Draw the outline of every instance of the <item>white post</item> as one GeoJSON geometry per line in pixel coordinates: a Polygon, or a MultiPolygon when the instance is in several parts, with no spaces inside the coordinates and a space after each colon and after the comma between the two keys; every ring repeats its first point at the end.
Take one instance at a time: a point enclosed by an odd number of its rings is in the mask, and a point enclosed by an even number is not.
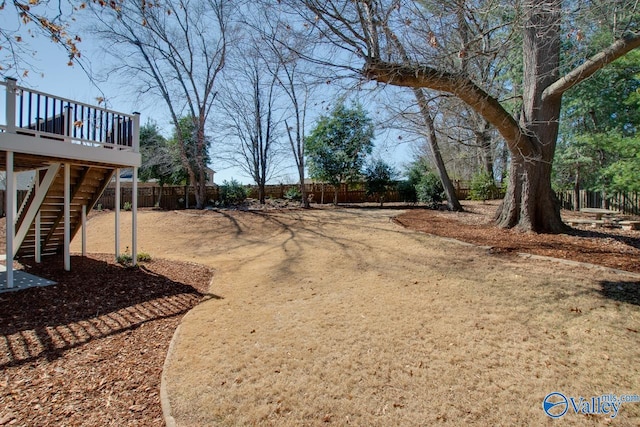
{"type": "Polygon", "coordinates": [[[6,154],[6,193],[5,195],[6,201],[6,278],[7,288],[13,288],[13,247],[15,231],[15,227],[14,206],[13,207],[15,190],[14,183],[14,174],[13,165],[14,161],[13,152],[8,151],[6,154]]]}
{"type": "Polygon", "coordinates": [[[138,195],[138,189],[137,191],[138,184],[137,180],[138,168],[134,166],[132,174],[132,264],[134,267],[137,263],[137,217],[138,195]]]}
{"type": "Polygon", "coordinates": [[[65,106],[63,115],[64,119],[63,118],[64,127],[63,132],[64,130],[64,136],[70,137],[72,134],[73,120],[72,122],[73,107],[69,106],[65,106]]]}
{"type": "Polygon", "coordinates": [[[133,150],[135,153],[139,152],[139,148],[140,118],[140,113],[138,112],[134,112],[133,115],[132,139],[132,146],[133,150]]]}
{"type": "Polygon", "coordinates": [[[87,226],[87,221],[86,204],[82,206],[82,256],[86,258],[86,246],[87,234],[86,230],[87,226]]]}
{"type": "Polygon", "coordinates": [[[70,202],[71,204],[70,195],[70,171],[71,165],[65,162],[64,167],[64,267],[65,271],[70,271],[71,268],[70,263],[70,202]]]}
{"type": "Polygon", "coordinates": [[[16,86],[17,80],[12,78],[8,77],[5,79],[6,87],[6,129],[7,133],[15,133],[16,127],[16,86]]]}
{"type": "Polygon", "coordinates": [[[12,182],[14,191],[13,192],[13,214],[14,220],[18,221],[17,220],[18,205],[17,188],[17,176],[18,174],[14,172],[12,175],[12,182]]]}
{"type": "MultiPolygon", "coordinates": [[[[34,229],[35,228],[34,246],[35,254],[35,262],[40,264],[41,260],[41,215],[39,208],[36,214],[35,221],[34,229]]],[[[40,170],[36,171],[34,186],[34,190],[37,195],[40,183],[40,170]]]]}
{"type": "Polygon", "coordinates": [[[115,256],[117,259],[120,255],[119,249],[120,247],[119,231],[120,227],[120,169],[116,169],[115,172],[115,256]]]}
{"type": "Polygon", "coordinates": [[[35,262],[40,264],[41,260],[41,214],[39,210],[35,218],[35,262]]]}

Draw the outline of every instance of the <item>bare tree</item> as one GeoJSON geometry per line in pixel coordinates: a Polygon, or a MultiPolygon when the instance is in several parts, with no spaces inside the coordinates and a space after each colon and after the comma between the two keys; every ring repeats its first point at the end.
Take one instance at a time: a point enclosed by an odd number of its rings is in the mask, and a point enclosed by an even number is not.
{"type": "Polygon", "coordinates": [[[305,178],[305,129],[308,110],[308,103],[314,86],[310,80],[308,71],[302,67],[306,64],[301,60],[299,52],[305,51],[305,45],[309,45],[306,40],[298,35],[294,36],[290,34],[290,28],[276,16],[269,15],[268,8],[265,12],[270,19],[265,19],[272,24],[264,27],[260,31],[262,35],[262,41],[267,50],[264,54],[266,59],[265,64],[277,81],[289,101],[288,105],[285,109],[286,118],[284,120],[287,136],[298,174],[302,207],[309,208],[309,201],[306,193],[305,178]]]}
{"type": "MultiPolygon", "coordinates": [[[[311,46],[301,33],[293,31],[286,21],[282,20],[277,10],[267,0],[245,5],[243,22],[247,39],[251,41],[253,55],[260,60],[260,73],[265,81],[272,78],[277,87],[272,88],[273,104],[278,110],[277,126],[283,125],[298,175],[300,187],[301,202],[304,207],[309,207],[305,185],[305,129],[309,100],[315,86],[309,69],[304,68],[307,63],[300,60],[300,52],[306,51],[306,46],[311,46]]],[[[278,144],[278,151],[273,153],[281,161],[280,154],[284,155],[286,150],[278,144]]],[[[247,50],[245,42],[242,54],[246,58],[247,50]]],[[[278,137],[282,136],[278,130],[278,137]]]]}
{"type": "MultiPolygon", "coordinates": [[[[505,27],[517,29],[522,48],[522,76],[510,85],[522,84],[522,114],[510,112],[501,101],[502,92],[497,92],[468,74],[450,66],[452,60],[461,60],[474,53],[472,44],[467,44],[469,51],[458,48],[457,52],[445,49],[450,44],[438,42],[450,37],[448,28],[461,19],[468,20],[477,16],[479,4],[459,2],[465,7],[465,16],[455,13],[447,15],[431,13],[429,1],[378,0],[305,0],[283,2],[296,11],[336,53],[330,56],[314,55],[311,60],[327,65],[340,66],[355,71],[354,60],[363,65],[358,71],[360,75],[377,82],[414,88],[427,88],[452,94],[462,100],[496,128],[506,142],[512,157],[507,194],[496,216],[497,224],[503,227],[513,227],[542,232],[557,232],[567,229],[561,220],[559,205],[551,188],[551,169],[558,132],[558,122],[562,96],[565,91],[587,78],[601,68],[640,45],[640,34],[637,28],[638,3],[625,1],[593,1],[573,13],[589,12],[594,16],[607,16],[607,19],[595,19],[591,26],[599,25],[598,31],[589,31],[594,37],[590,41],[585,27],[579,35],[583,43],[591,42],[591,48],[576,52],[580,57],[580,63],[561,63],[563,23],[564,3],[560,0],[526,0],[522,2],[490,2],[491,7],[501,7],[500,21],[484,31],[488,37],[505,27]],[[384,24],[394,29],[397,35],[410,50],[410,62],[406,61],[382,29],[384,24]],[[605,32],[609,34],[609,45],[598,44],[605,32]],[[303,3],[307,13],[300,8],[303,3]]],[[[571,23],[587,22],[572,17],[571,23]]]]}
{"type": "Polygon", "coordinates": [[[226,81],[225,92],[220,99],[225,114],[220,123],[227,128],[226,138],[236,140],[237,144],[230,144],[224,157],[227,162],[240,168],[253,179],[258,188],[258,198],[261,204],[265,204],[265,186],[279,165],[277,141],[277,130],[280,124],[280,119],[276,117],[277,79],[275,74],[269,73],[261,56],[251,49],[244,49],[244,55],[232,69],[234,78],[226,81]]]}
{"type": "Polygon", "coordinates": [[[232,0],[166,0],[157,3],[145,2],[121,2],[115,12],[104,8],[95,9],[99,25],[97,34],[112,43],[106,51],[115,57],[119,64],[115,71],[128,78],[132,87],[136,87],[140,96],[159,96],[167,106],[173,125],[178,128],[181,116],[191,117],[193,121],[195,148],[190,152],[189,143],[178,136],[178,145],[182,162],[188,174],[196,195],[196,208],[204,208],[206,201],[206,173],[209,144],[206,134],[207,122],[217,95],[217,81],[224,66],[229,42],[228,29],[234,6],[232,0]]]}

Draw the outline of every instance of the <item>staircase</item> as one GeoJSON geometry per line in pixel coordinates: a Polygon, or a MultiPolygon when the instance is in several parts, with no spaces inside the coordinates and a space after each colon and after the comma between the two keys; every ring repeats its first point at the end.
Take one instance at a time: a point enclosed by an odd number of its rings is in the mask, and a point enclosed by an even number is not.
{"type": "MultiPolygon", "coordinates": [[[[64,168],[61,164],[55,163],[45,169],[38,170],[34,178],[34,185],[24,200],[17,215],[15,249],[17,258],[34,257],[36,252],[36,214],[40,212],[40,247],[42,256],[55,254],[63,252],[64,242],[64,168]]],[[[72,164],[70,168],[70,236],[72,240],[82,224],[82,207],[86,206],[87,214],[94,205],[111,179],[114,172],[113,168],[93,166],[87,166],[72,164]]]]}

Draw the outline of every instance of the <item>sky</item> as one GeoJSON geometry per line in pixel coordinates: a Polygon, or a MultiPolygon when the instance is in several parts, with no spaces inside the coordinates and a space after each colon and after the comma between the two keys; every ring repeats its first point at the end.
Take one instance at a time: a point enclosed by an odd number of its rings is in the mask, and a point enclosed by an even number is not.
{"type": "MultiPolygon", "coordinates": [[[[135,93],[127,89],[126,84],[113,80],[98,82],[90,77],[79,65],[69,66],[67,53],[62,47],[41,36],[27,37],[24,28],[20,32],[23,36],[23,41],[34,53],[28,59],[31,65],[23,67],[29,70],[27,77],[19,79],[18,85],[81,102],[96,105],[98,96],[106,98],[108,108],[124,113],[141,112],[141,124],[145,123],[149,120],[156,122],[168,137],[171,131],[171,127],[162,99],[142,99],[135,93]]],[[[376,134],[376,148],[373,154],[382,158],[399,170],[411,160],[414,148],[408,143],[397,144],[401,139],[396,131],[390,132],[379,130],[376,134]]],[[[105,56],[98,54],[94,41],[84,35],[82,42],[78,44],[84,61],[95,73],[100,74],[109,65],[99,62],[105,56]]],[[[220,184],[225,180],[235,179],[248,185],[253,181],[240,169],[228,166],[215,159],[215,143],[213,149],[213,162],[211,166],[216,172],[215,183],[220,184]]],[[[283,162],[283,170],[269,184],[293,183],[298,181],[297,172],[292,162],[283,162]]],[[[18,19],[11,7],[6,7],[0,14],[0,29],[9,30],[17,28],[18,19]]],[[[327,111],[318,111],[309,115],[315,117],[327,111]]],[[[310,123],[307,132],[314,125],[310,123]]],[[[21,75],[24,70],[17,72],[21,75]]]]}

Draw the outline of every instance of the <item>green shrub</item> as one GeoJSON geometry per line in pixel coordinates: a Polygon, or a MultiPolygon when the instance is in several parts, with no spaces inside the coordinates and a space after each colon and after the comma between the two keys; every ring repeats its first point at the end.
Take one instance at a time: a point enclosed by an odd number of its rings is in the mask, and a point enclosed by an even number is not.
{"type": "Polygon", "coordinates": [[[407,180],[402,181],[398,182],[397,186],[397,190],[400,198],[403,202],[408,203],[416,203],[418,199],[417,198],[416,188],[414,184],[407,180]]]}
{"type": "MultiPolygon", "coordinates": [[[[126,267],[133,267],[133,257],[129,250],[128,245],[123,253],[116,257],[116,262],[126,267]]],[[[145,252],[141,252],[136,255],[137,262],[148,262],[152,260],[151,255],[145,252]]]]}
{"type": "Polygon", "coordinates": [[[130,253],[128,245],[124,251],[125,252],[116,257],[117,264],[118,263],[126,267],[130,267],[133,263],[133,259],[130,253]]]}
{"type": "Polygon", "coordinates": [[[220,187],[220,201],[223,206],[230,206],[237,205],[243,202],[247,197],[247,190],[244,186],[234,179],[232,177],[231,181],[223,181],[223,183],[220,187]]]}
{"type": "Polygon", "coordinates": [[[428,208],[435,209],[440,205],[444,198],[444,190],[441,182],[438,176],[434,172],[429,172],[421,177],[417,185],[415,187],[418,201],[426,204],[428,208]]]}
{"type": "Polygon", "coordinates": [[[289,187],[285,193],[284,194],[284,198],[291,201],[300,201],[301,199],[301,194],[298,187],[289,187]]]}
{"type": "Polygon", "coordinates": [[[364,171],[365,187],[366,193],[368,196],[377,195],[379,201],[382,206],[382,204],[390,187],[393,183],[394,178],[397,174],[396,170],[382,159],[379,158],[372,161],[366,166],[364,171]]]}
{"type": "Polygon", "coordinates": [[[151,255],[145,252],[139,252],[136,257],[137,261],[140,262],[148,262],[152,260],[151,255]]]}
{"type": "Polygon", "coordinates": [[[480,200],[485,201],[497,197],[499,192],[497,187],[494,181],[491,177],[487,172],[481,172],[473,177],[471,182],[470,195],[471,200],[480,200]]]}
{"type": "Polygon", "coordinates": [[[131,211],[132,209],[132,203],[128,201],[126,201],[123,205],[123,210],[126,211],[131,211]]]}

